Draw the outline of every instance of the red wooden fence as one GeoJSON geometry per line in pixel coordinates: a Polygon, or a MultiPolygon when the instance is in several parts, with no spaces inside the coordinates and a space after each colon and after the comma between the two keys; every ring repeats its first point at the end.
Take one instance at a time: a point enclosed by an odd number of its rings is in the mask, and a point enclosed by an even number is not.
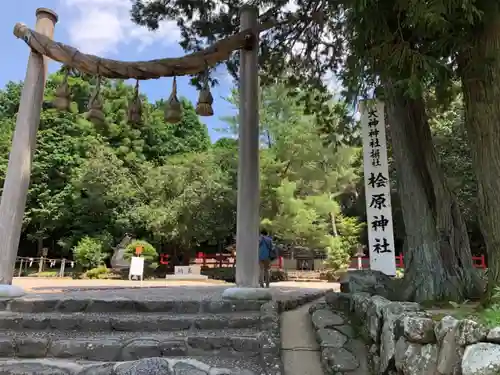
{"type": "MultiPolygon", "coordinates": [[[[223,254],[219,253],[215,254],[206,254],[200,251],[192,263],[199,265],[203,267],[214,268],[235,267],[235,257],[231,254],[223,254]]],[[[283,257],[279,257],[271,264],[271,268],[283,269],[283,257]]],[[[170,258],[169,254],[160,254],[160,263],[166,265],[170,264],[170,258]]]]}
{"type": "MultiPolygon", "coordinates": [[[[219,253],[215,254],[206,254],[200,251],[192,263],[206,267],[213,268],[217,267],[221,268],[226,267],[235,267],[235,257],[231,254],[223,254],[219,253]]],[[[365,269],[369,268],[369,257],[352,257],[349,269],[365,269]]],[[[487,269],[485,255],[472,257],[474,268],[487,269]]],[[[283,269],[283,257],[278,257],[278,259],[273,262],[271,266],[272,268],[283,269]]],[[[404,258],[402,254],[396,256],[396,268],[404,268],[404,258]]],[[[170,264],[170,256],[167,254],[160,254],[160,263],[166,265],[170,264]]]]}

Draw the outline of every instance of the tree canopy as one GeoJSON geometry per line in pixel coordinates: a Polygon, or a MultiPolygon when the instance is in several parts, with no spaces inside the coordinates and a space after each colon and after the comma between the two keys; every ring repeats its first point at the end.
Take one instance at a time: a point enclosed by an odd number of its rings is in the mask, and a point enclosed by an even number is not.
{"type": "MultiPolygon", "coordinates": [[[[280,23],[278,27],[261,35],[260,58],[263,85],[272,84],[276,78],[285,76],[288,86],[307,88],[301,98],[307,110],[328,125],[337,114],[328,105],[327,77],[335,74],[342,80],[346,96],[355,102],[362,96],[374,96],[385,101],[402,215],[406,228],[405,251],[412,273],[405,274],[407,298],[420,300],[431,299],[459,299],[476,294],[482,288],[470,262],[471,250],[462,210],[467,208],[457,202],[452,186],[443,169],[450,166],[441,162],[432,137],[431,126],[433,105],[448,106],[459,90],[463,95],[464,125],[470,148],[472,168],[478,187],[478,214],[490,264],[488,296],[495,284],[500,283],[500,255],[496,246],[500,237],[500,194],[500,147],[487,140],[497,137],[497,127],[500,111],[494,99],[500,84],[498,70],[500,55],[498,48],[500,9],[497,2],[444,0],[431,2],[384,0],[346,0],[333,2],[293,1],[274,0],[260,4],[260,20],[290,21],[280,23]],[[417,277],[423,279],[417,288],[415,281],[417,277]]],[[[184,0],[160,1],[133,0],[132,17],[136,23],[155,29],[163,19],[175,19],[182,31],[181,46],[187,51],[194,51],[206,44],[234,33],[238,29],[239,1],[207,1],[196,7],[184,0]]],[[[226,65],[237,78],[238,59],[237,54],[226,65]]],[[[329,140],[335,142],[344,137],[337,131],[329,140]]]]}

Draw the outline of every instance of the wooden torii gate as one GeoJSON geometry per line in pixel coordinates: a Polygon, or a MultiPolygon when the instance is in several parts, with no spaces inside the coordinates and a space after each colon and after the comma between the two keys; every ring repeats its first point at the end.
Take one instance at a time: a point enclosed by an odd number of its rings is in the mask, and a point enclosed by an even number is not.
{"type": "Polygon", "coordinates": [[[238,259],[236,273],[237,289],[247,289],[243,292],[236,290],[228,291],[226,298],[240,298],[243,293],[247,298],[252,290],[263,298],[269,298],[268,292],[257,289],[258,284],[259,190],[259,143],[258,64],[259,34],[277,25],[277,21],[259,24],[257,7],[245,6],[241,9],[239,33],[220,41],[205,49],[179,58],[168,58],[148,61],[132,62],[116,61],[82,53],[73,47],[52,40],[58,17],[54,11],[44,8],[37,9],[35,31],[20,23],[15,25],[14,35],[23,40],[31,49],[16,124],[0,206],[0,285],[11,285],[18,249],[30,178],[47,72],[47,58],[55,60],[81,72],[108,78],[143,80],[194,74],[201,72],[221,61],[226,60],[235,50],[240,50],[240,113],[237,215],[237,233],[238,259]]]}

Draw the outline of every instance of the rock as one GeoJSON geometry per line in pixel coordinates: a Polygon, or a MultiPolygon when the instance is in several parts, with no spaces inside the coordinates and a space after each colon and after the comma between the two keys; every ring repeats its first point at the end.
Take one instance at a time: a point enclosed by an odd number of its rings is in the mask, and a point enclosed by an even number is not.
{"type": "Polygon", "coordinates": [[[17,375],[26,375],[30,374],[43,375],[68,375],[73,374],[65,369],[57,368],[59,367],[33,362],[35,363],[29,363],[6,365],[0,364],[0,374],[17,375]]]}
{"type": "Polygon", "coordinates": [[[434,330],[434,321],[428,317],[414,316],[407,316],[402,319],[403,325],[404,335],[410,342],[422,344],[436,343],[436,338],[434,330]]]}
{"type": "MultiPolygon", "coordinates": [[[[420,344],[408,343],[404,352],[397,355],[396,367],[405,375],[413,375],[417,374],[422,375],[436,375],[437,365],[438,350],[437,345],[433,344],[421,345],[420,344]]],[[[402,350],[400,342],[403,340],[399,340],[398,345],[402,350]]]]}
{"type": "Polygon", "coordinates": [[[0,337],[0,356],[3,357],[9,357],[14,356],[15,352],[14,346],[14,342],[11,337],[5,336],[7,337],[0,337]]]}
{"type": "Polygon", "coordinates": [[[445,316],[436,324],[434,328],[437,341],[440,345],[441,342],[448,332],[452,330],[458,324],[458,320],[451,316],[445,316]]]}
{"type": "Polygon", "coordinates": [[[269,289],[263,288],[252,288],[235,287],[231,288],[225,289],[222,295],[223,299],[232,300],[272,300],[272,295],[269,289]]]}
{"type": "Polygon", "coordinates": [[[333,310],[337,310],[345,312],[349,312],[351,308],[351,294],[345,293],[332,292],[328,292],[325,297],[326,302],[333,310]]]}
{"type": "Polygon", "coordinates": [[[145,339],[138,339],[128,343],[121,351],[120,360],[125,361],[129,361],[138,360],[142,358],[151,357],[160,357],[162,354],[162,347],[161,349],[160,344],[157,340],[145,339]]]}
{"type": "Polygon", "coordinates": [[[191,364],[183,362],[177,362],[173,367],[173,374],[176,375],[205,375],[209,374],[207,372],[200,369],[191,364]]]}
{"type": "Polygon", "coordinates": [[[354,375],[363,374],[370,374],[369,367],[369,356],[368,349],[364,341],[357,339],[352,339],[347,342],[344,346],[344,348],[354,355],[358,361],[359,365],[354,375]]]}
{"type": "Polygon", "coordinates": [[[94,361],[113,361],[117,359],[120,354],[121,344],[120,340],[109,338],[105,340],[97,340],[92,341],[73,339],[64,339],[54,340],[50,346],[48,353],[49,356],[60,358],[76,357],[94,361]]]}
{"type": "Polygon", "coordinates": [[[31,337],[20,337],[15,339],[17,356],[19,357],[32,358],[42,358],[46,356],[48,348],[49,343],[47,339],[41,338],[31,337]]]}
{"type": "MultiPolygon", "coordinates": [[[[0,361],[0,374],[4,375],[29,375],[33,374],[42,375],[69,375],[80,374],[83,366],[75,363],[55,360],[53,359],[37,359],[27,360],[25,359],[21,360],[14,359],[10,360],[4,360],[0,361]]],[[[110,375],[111,372],[104,374],[96,372],[91,375],[110,375]]]]}
{"type": "Polygon", "coordinates": [[[349,324],[346,324],[342,325],[333,327],[333,329],[341,333],[347,337],[350,338],[355,338],[359,336],[357,332],[353,329],[352,325],[349,324]]]}
{"type": "Polygon", "coordinates": [[[402,330],[397,330],[397,326],[401,325],[400,321],[405,313],[418,311],[420,307],[419,303],[399,302],[392,302],[389,304],[385,305],[382,309],[383,324],[380,339],[380,372],[385,373],[388,369],[394,357],[396,343],[399,338],[403,334],[402,330]]]}
{"type": "Polygon", "coordinates": [[[363,322],[366,322],[367,316],[366,316],[368,309],[369,304],[370,306],[370,295],[367,293],[356,293],[351,296],[352,306],[351,308],[356,318],[363,322]]]}
{"type": "Polygon", "coordinates": [[[22,288],[18,286],[14,285],[6,284],[0,284],[0,299],[8,299],[21,297],[25,295],[26,295],[26,291],[22,288]]]}
{"type": "Polygon", "coordinates": [[[112,363],[97,364],[85,366],[85,368],[81,371],[76,374],[80,375],[114,375],[114,369],[116,365],[115,363],[111,362],[112,363]]]}
{"type": "Polygon", "coordinates": [[[374,296],[369,299],[366,313],[367,317],[366,321],[367,327],[368,332],[370,336],[375,343],[380,343],[380,338],[381,330],[383,321],[382,320],[382,308],[392,302],[381,296],[374,296]]]}
{"type": "Polygon", "coordinates": [[[317,302],[311,305],[308,310],[311,315],[316,311],[318,310],[329,309],[329,307],[327,303],[323,301],[324,302],[317,302]]]}
{"type": "Polygon", "coordinates": [[[397,370],[401,370],[403,366],[406,359],[406,350],[407,352],[409,346],[409,342],[403,337],[400,337],[396,344],[395,349],[395,353],[394,357],[395,361],[395,366],[397,370]]]}
{"type": "MultiPolygon", "coordinates": [[[[268,349],[273,350],[277,350],[279,355],[280,347],[279,345],[277,349],[275,349],[276,344],[276,340],[273,339],[273,335],[268,332],[264,332],[259,335],[259,338],[249,338],[235,337],[231,339],[231,347],[237,352],[245,352],[248,356],[250,352],[251,353],[258,354],[262,348],[263,350],[268,349]]],[[[278,339],[278,344],[280,343],[278,339]]]]}
{"type": "Polygon", "coordinates": [[[463,346],[474,344],[485,339],[489,331],[482,325],[474,321],[467,319],[463,319],[465,320],[460,320],[454,329],[456,333],[455,334],[457,341],[458,345],[463,346]]]}
{"type": "Polygon", "coordinates": [[[22,297],[10,301],[9,307],[12,312],[40,313],[43,312],[53,312],[56,308],[59,302],[58,300],[49,298],[39,297],[22,297]]]}
{"type": "Polygon", "coordinates": [[[231,344],[230,340],[220,336],[203,336],[191,336],[187,338],[187,342],[188,346],[194,349],[199,349],[208,351],[215,350],[219,350],[223,348],[230,348],[231,344]]]}
{"type": "Polygon", "coordinates": [[[356,357],[344,348],[327,348],[323,350],[322,349],[321,358],[324,368],[330,369],[333,374],[341,373],[355,370],[359,367],[359,363],[356,357]]]}
{"type": "Polygon", "coordinates": [[[347,337],[341,333],[335,330],[329,329],[319,329],[317,332],[319,339],[320,346],[323,348],[331,347],[336,348],[340,348],[347,342],[347,337]]]}
{"type": "Polygon", "coordinates": [[[387,298],[393,294],[392,278],[379,271],[369,270],[355,270],[353,271],[349,271],[340,279],[341,288],[341,292],[346,293],[354,293],[365,292],[371,295],[379,295],[387,298]]]}
{"type": "Polygon", "coordinates": [[[486,339],[490,342],[500,344],[500,327],[493,327],[488,333],[486,339]]]}
{"type": "MultiPolygon", "coordinates": [[[[440,342],[440,349],[438,359],[437,367],[439,374],[448,375],[461,375],[460,367],[460,363],[462,356],[463,352],[463,348],[458,345],[456,339],[455,332],[455,328],[450,328],[440,342]]],[[[444,331],[440,331],[441,334],[444,331]]]]}
{"type": "Polygon", "coordinates": [[[162,358],[148,358],[135,361],[119,363],[115,368],[115,375],[174,375],[167,360],[162,358]]]}
{"type": "Polygon", "coordinates": [[[312,322],[316,330],[324,328],[330,328],[344,324],[344,319],[340,316],[327,309],[322,310],[318,310],[314,312],[311,317],[312,322]]]}
{"type": "Polygon", "coordinates": [[[462,362],[462,371],[463,375],[498,375],[500,372],[500,345],[489,343],[478,343],[468,346],[465,350],[462,362]]]}
{"type": "Polygon", "coordinates": [[[159,346],[160,349],[162,354],[160,355],[163,356],[171,357],[174,356],[186,356],[188,351],[186,344],[184,341],[176,340],[166,340],[168,341],[163,341],[159,346]]]}

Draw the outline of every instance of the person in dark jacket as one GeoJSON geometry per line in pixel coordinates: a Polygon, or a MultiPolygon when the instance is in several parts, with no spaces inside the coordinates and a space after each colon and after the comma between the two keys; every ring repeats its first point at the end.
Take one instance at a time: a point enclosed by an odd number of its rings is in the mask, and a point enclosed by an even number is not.
{"type": "Polygon", "coordinates": [[[265,287],[269,288],[270,284],[270,267],[271,263],[276,257],[275,251],[273,247],[273,243],[271,238],[266,230],[262,230],[261,233],[259,243],[259,255],[260,275],[259,282],[261,287],[265,287]]]}

